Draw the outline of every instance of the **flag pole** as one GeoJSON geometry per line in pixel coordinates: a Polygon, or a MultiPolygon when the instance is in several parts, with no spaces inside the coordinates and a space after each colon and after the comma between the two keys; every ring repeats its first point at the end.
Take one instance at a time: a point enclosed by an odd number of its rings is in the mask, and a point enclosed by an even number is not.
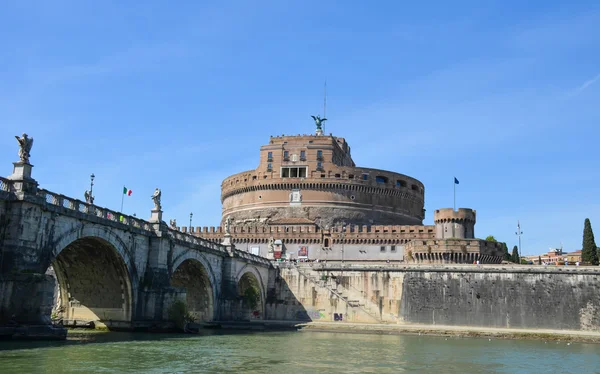
{"type": "Polygon", "coordinates": [[[453,181],[454,197],[454,205],[453,209],[455,212],[456,208],[456,178],[454,177],[453,181]]]}
{"type": "MultiPolygon", "coordinates": [[[[124,198],[125,193],[123,192],[122,192],[122,196],[121,209],[120,211],[122,214],[123,210],[123,206],[124,198]]],[[[127,187],[123,186],[123,190],[125,190],[125,188],[127,187]]]]}

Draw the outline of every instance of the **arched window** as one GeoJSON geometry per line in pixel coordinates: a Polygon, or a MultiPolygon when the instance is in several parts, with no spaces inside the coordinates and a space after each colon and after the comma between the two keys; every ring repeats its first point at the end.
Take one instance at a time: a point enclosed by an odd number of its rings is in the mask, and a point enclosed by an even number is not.
{"type": "Polygon", "coordinates": [[[384,176],[376,176],[376,181],[377,183],[386,184],[388,182],[388,178],[384,176]]]}
{"type": "Polygon", "coordinates": [[[325,248],[329,247],[329,240],[330,239],[326,238],[324,240],[324,247],[327,247],[325,248]]]}

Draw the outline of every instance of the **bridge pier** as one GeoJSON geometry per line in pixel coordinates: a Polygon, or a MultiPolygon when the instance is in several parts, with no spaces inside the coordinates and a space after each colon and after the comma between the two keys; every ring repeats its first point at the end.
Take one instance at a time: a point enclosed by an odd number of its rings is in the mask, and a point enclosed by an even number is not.
{"type": "Polygon", "coordinates": [[[42,224],[41,200],[37,193],[37,183],[31,176],[32,165],[26,162],[15,162],[13,173],[8,179],[12,183],[0,182],[0,256],[0,337],[5,336],[40,338],[55,338],[62,339],[66,337],[66,329],[52,324],[51,315],[55,282],[53,277],[45,274],[45,269],[42,269],[40,253],[37,249],[38,232],[42,224]]]}

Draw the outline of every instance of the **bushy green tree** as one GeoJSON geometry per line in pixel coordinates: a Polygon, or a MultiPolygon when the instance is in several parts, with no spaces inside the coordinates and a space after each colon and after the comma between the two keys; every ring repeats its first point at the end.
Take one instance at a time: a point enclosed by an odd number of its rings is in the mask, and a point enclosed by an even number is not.
{"type": "Polygon", "coordinates": [[[594,236],[589,218],[586,218],[584,222],[583,238],[582,251],[582,261],[589,264],[598,265],[598,257],[597,248],[595,242],[594,236]]]}
{"type": "Polygon", "coordinates": [[[485,238],[486,241],[497,242],[497,241],[494,236],[490,235],[485,238]]]}
{"type": "Polygon", "coordinates": [[[509,252],[507,245],[504,241],[502,244],[503,250],[503,260],[506,261],[511,261],[512,258],[510,253],[509,252]]]}
{"type": "Polygon", "coordinates": [[[521,263],[520,262],[520,260],[518,252],[518,247],[515,245],[513,248],[512,252],[511,261],[517,264],[521,263]]]}

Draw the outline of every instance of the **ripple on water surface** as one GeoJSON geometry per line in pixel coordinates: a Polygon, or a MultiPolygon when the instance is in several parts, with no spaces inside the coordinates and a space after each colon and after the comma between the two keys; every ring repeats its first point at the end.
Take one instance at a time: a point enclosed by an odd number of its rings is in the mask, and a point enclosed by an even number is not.
{"type": "Polygon", "coordinates": [[[475,373],[522,373],[533,372],[556,373],[595,373],[600,369],[600,345],[557,342],[476,339],[405,335],[379,335],[307,332],[255,333],[228,333],[218,332],[199,335],[132,334],[127,333],[71,333],[67,342],[0,342],[0,373],[56,373],[67,372],[106,373],[187,373],[213,372],[332,373],[389,373],[412,372],[475,373]]]}

